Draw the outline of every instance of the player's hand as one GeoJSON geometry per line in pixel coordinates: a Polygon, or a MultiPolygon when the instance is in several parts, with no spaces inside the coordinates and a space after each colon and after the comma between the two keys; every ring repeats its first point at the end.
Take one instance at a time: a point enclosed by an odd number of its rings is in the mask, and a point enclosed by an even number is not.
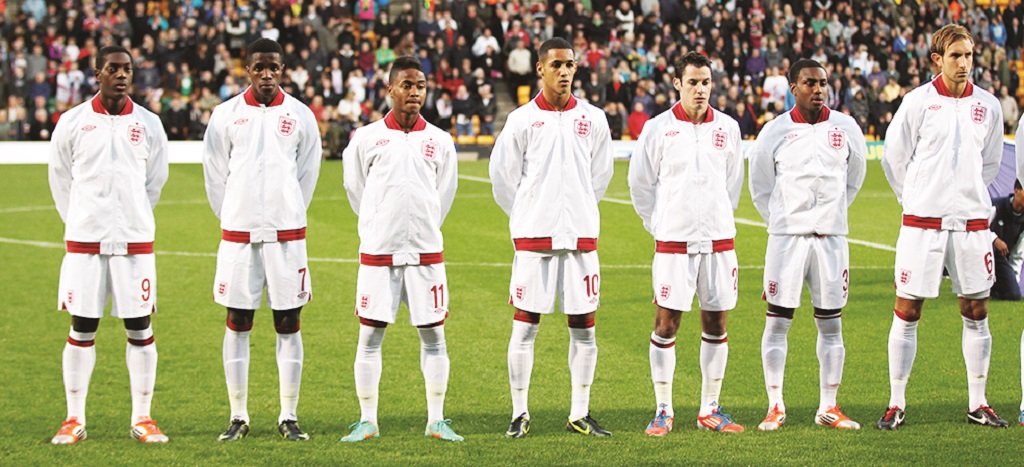
{"type": "Polygon", "coordinates": [[[1005,257],[1007,256],[1009,252],[1008,247],[1005,242],[998,238],[993,241],[993,246],[998,253],[1005,257]]]}

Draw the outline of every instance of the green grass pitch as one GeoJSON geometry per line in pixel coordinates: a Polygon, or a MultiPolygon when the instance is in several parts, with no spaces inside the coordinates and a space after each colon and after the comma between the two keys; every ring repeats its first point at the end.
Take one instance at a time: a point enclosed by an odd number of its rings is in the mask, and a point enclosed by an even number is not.
{"type": "Polygon", "coordinates": [[[1021,304],[991,303],[990,319],[994,342],[988,393],[990,404],[1014,425],[1003,431],[966,424],[966,378],[960,347],[961,321],[947,282],[943,297],[927,302],[919,333],[919,351],[908,391],[908,422],[898,433],[881,432],[873,427],[889,399],[886,344],[893,304],[892,252],[901,212],[877,162],[870,162],[865,186],[851,210],[851,238],[876,245],[852,244],[851,301],[843,313],[847,360],[839,401],[848,415],[865,425],[860,432],[839,432],[813,424],[819,394],[814,325],[806,295],[790,334],[786,393],[789,421],[779,432],[761,433],[755,429],[767,410],[759,350],[765,311],[760,285],[766,232],[746,194],[738,211],[737,249],[740,262],[740,302],[729,318],[730,358],[721,403],[748,431],[737,436],[697,431],[695,423],[700,388],[698,314],[685,314],[677,345],[678,362],[675,385],[676,431],[656,440],[642,434],[655,409],[648,364],[648,342],[653,322],[650,275],[653,242],[628,202],[627,163],[617,161],[615,176],[601,209],[602,306],[597,315],[600,358],[591,403],[593,416],[615,434],[611,439],[589,438],[565,432],[570,397],[566,323],[562,314],[544,317],[538,339],[531,394],[532,430],[527,439],[511,440],[502,437],[511,415],[505,355],[513,311],[506,303],[512,249],[505,216],[491,198],[486,162],[462,163],[458,196],[444,228],[452,300],[447,332],[452,368],[446,411],[465,443],[446,444],[423,436],[426,414],[416,335],[404,310],[385,341],[380,406],[381,438],[353,445],[337,441],[360,416],[351,376],[358,324],[353,314],[358,242],[355,219],[343,191],[341,164],[325,162],[310,213],[308,250],[316,299],[303,312],[305,367],[299,410],[301,426],[313,436],[301,445],[281,440],[275,428],[278,406],[273,327],[267,309],[258,312],[253,333],[250,378],[251,437],[228,446],[215,441],[229,415],[221,358],[225,311],[210,301],[219,227],[206,202],[200,165],[174,165],[156,213],[160,311],[153,319],[160,357],[153,414],[172,441],[164,446],[144,446],[129,437],[130,397],[124,359],[125,338],[120,321],[105,318],[97,338],[98,361],[87,400],[89,439],[75,446],[49,445],[65,414],[60,357],[70,323],[66,314],[54,310],[63,228],[49,195],[45,166],[0,166],[0,311],[0,465],[219,464],[615,464],[1008,464],[1021,462],[1024,428],[1017,424],[1020,397],[1020,339],[1024,314],[1021,304]]]}

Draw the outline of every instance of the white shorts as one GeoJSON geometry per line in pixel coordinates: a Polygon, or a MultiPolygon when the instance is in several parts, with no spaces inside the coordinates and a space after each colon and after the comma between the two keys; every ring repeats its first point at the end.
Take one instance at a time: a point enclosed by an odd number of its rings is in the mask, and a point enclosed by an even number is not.
{"type": "Polygon", "coordinates": [[[405,301],[409,309],[411,325],[416,326],[425,326],[443,321],[448,315],[449,294],[445,264],[394,266],[374,266],[360,265],[358,273],[356,295],[356,315],[361,318],[395,324],[400,304],[405,301]]]}
{"type": "Polygon", "coordinates": [[[274,310],[288,310],[302,307],[312,299],[311,278],[308,266],[305,240],[263,243],[236,243],[222,240],[218,249],[216,274],[213,289],[214,302],[226,307],[245,310],[260,309],[264,286],[267,291],[267,306],[274,310]]]}
{"type": "Polygon", "coordinates": [[[107,302],[112,297],[111,316],[126,319],[148,316],[156,311],[156,271],[154,254],[114,255],[67,253],[62,262],[60,273],[58,296],[58,309],[66,310],[73,316],[98,319],[103,317],[107,302]]]}
{"type": "Polygon", "coordinates": [[[711,311],[726,311],[735,308],[738,296],[738,261],[734,250],[714,253],[688,254],[655,253],[652,271],[653,279],[654,303],[663,308],[680,311],[691,311],[694,294],[698,297],[700,309],[711,311]]]}
{"type": "Polygon", "coordinates": [[[510,304],[521,310],[534,313],[547,314],[553,313],[557,295],[560,300],[560,310],[567,315],[579,315],[594,312],[599,306],[600,269],[597,251],[560,251],[517,251],[514,256],[510,286],[510,304]]]}
{"type": "Polygon", "coordinates": [[[909,299],[936,298],[939,294],[943,268],[948,270],[952,283],[952,291],[957,295],[980,299],[986,297],[995,280],[991,230],[983,230],[971,232],[925,229],[902,225],[896,246],[895,283],[898,296],[909,299]]]}
{"type": "Polygon", "coordinates": [[[849,258],[848,245],[845,236],[789,235],[769,235],[766,253],[763,283],[765,299],[769,304],[785,308],[799,308],[803,284],[807,283],[811,296],[812,307],[826,310],[841,309],[847,304],[849,285],[849,258]]]}

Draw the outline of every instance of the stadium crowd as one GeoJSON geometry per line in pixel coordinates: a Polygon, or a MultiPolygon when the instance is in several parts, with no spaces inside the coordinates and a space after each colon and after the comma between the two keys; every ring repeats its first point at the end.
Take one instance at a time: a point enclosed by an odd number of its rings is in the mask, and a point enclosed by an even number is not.
{"type": "Polygon", "coordinates": [[[398,55],[416,55],[422,62],[429,82],[423,112],[429,120],[459,136],[493,135],[499,117],[513,109],[498,107],[498,93],[507,92],[516,104],[536,93],[536,50],[541,42],[556,35],[571,41],[580,60],[573,94],[605,109],[615,139],[636,137],[644,122],[678,100],[672,82],[673,59],[694,49],[713,59],[715,88],[711,104],[738,119],[745,138],[752,138],[763,123],[794,106],[785,72],[797,58],[812,58],[827,65],[831,82],[826,105],[854,116],[869,137],[882,138],[904,94],[934,76],[928,46],[931,34],[944,24],[956,21],[970,29],[976,43],[972,81],[1001,98],[1007,134],[1015,131],[1021,93],[1018,71],[1024,39],[1024,9],[1012,0],[1003,8],[953,0],[734,0],[714,2],[703,0],[261,0],[246,1],[28,0],[0,2],[0,140],[47,140],[60,114],[97,92],[92,59],[101,46],[117,44],[131,49],[136,62],[133,99],[159,114],[171,140],[201,140],[213,106],[246,89],[242,58],[245,45],[260,36],[280,41],[287,53],[282,88],[308,105],[319,120],[328,155],[339,155],[352,129],[382,117],[388,110],[385,72],[398,55]]]}

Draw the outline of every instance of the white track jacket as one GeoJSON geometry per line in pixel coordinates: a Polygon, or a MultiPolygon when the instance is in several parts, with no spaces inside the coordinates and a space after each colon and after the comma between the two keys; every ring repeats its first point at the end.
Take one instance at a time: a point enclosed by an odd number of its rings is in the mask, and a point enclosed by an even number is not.
{"type": "Polygon", "coordinates": [[[816,123],[807,123],[796,108],[779,116],[765,125],[748,153],[749,165],[749,189],[755,206],[768,225],[767,233],[777,235],[848,235],[847,212],[863,183],[866,173],[866,143],[861,129],[853,118],[824,107],[816,123]]]}
{"type": "Polygon", "coordinates": [[[744,168],[743,157],[740,147],[741,134],[736,120],[709,107],[706,119],[702,124],[693,124],[678,102],[670,109],[647,122],[638,139],[630,160],[628,180],[634,208],[643,220],[644,226],[658,241],[698,243],[690,248],[690,253],[711,253],[711,241],[733,239],[736,233],[733,212],[738,205],[743,186],[744,168]]]}
{"type": "Polygon", "coordinates": [[[887,131],[882,166],[889,182],[903,208],[905,220],[915,219],[928,228],[940,228],[937,224],[941,218],[941,230],[966,231],[968,221],[988,219],[992,204],[986,188],[996,178],[1002,159],[1003,135],[1002,109],[997,99],[989,93],[968,83],[962,98],[954,98],[947,89],[940,75],[929,84],[922,85],[905,96],[887,131]]]}
{"type": "Polygon", "coordinates": [[[306,228],[306,211],[311,201],[318,178],[322,152],[319,130],[314,115],[306,105],[281,90],[270,106],[257,103],[251,88],[215,107],[204,137],[203,165],[207,195],[213,211],[221,221],[221,227],[226,231],[249,234],[247,238],[250,243],[278,242],[278,231],[306,228]]]}
{"type": "Polygon", "coordinates": [[[158,116],[129,100],[120,115],[109,115],[97,97],[62,114],[53,132],[49,165],[49,184],[57,210],[65,224],[65,240],[69,242],[99,243],[97,254],[129,254],[129,244],[148,243],[150,253],[155,234],[155,224],[152,209],[158,202],[162,188],[168,177],[168,140],[158,116]]]}
{"type": "Polygon", "coordinates": [[[609,129],[604,112],[571,96],[563,112],[557,112],[541,95],[510,113],[491,153],[489,170],[495,201],[510,217],[510,232],[517,250],[595,250],[600,228],[599,202],[604,195],[613,173],[613,156],[609,129]]]}
{"type": "Polygon", "coordinates": [[[438,263],[443,249],[443,240],[440,228],[451,208],[457,190],[457,154],[450,134],[425,121],[421,115],[409,134],[403,131],[390,111],[383,119],[357,129],[343,153],[344,183],[352,209],[359,216],[358,227],[362,263],[370,265],[407,265],[438,263]],[[386,263],[367,261],[368,255],[390,257],[386,263]],[[426,261],[427,254],[439,260],[426,261]]]}

